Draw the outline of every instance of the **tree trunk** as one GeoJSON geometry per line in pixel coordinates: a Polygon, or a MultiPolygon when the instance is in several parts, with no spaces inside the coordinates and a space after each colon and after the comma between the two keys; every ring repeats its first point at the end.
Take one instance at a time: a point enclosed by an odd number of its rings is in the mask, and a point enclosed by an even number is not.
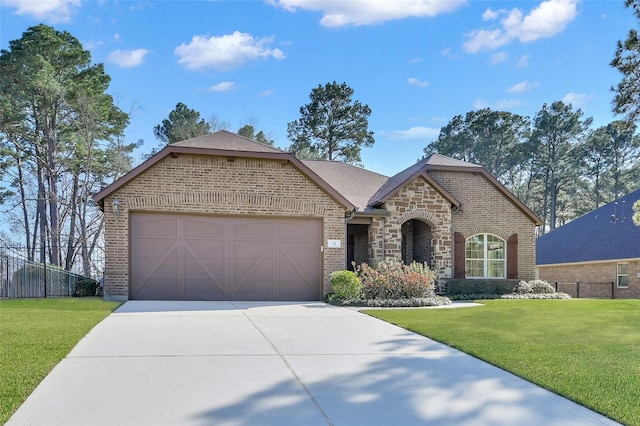
{"type": "Polygon", "coordinates": [[[48,196],[49,205],[50,233],[51,244],[50,247],[50,264],[61,266],[60,245],[60,235],[58,209],[58,202],[57,177],[55,158],[57,148],[54,134],[52,134],[53,123],[47,122],[47,126],[44,131],[47,144],[47,175],[49,187],[48,196]]]}
{"type": "Polygon", "coordinates": [[[79,183],[77,173],[73,174],[72,192],[69,205],[69,209],[71,210],[70,216],[69,233],[67,243],[67,250],[65,262],[65,271],[71,271],[73,265],[76,241],[75,240],[77,209],[78,205],[77,200],[79,183]]]}

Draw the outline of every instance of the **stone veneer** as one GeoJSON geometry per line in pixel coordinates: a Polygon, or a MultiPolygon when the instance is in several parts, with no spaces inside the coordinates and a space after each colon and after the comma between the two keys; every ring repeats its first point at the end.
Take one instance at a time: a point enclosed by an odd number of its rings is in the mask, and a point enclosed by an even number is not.
{"type": "Polygon", "coordinates": [[[370,258],[377,259],[392,257],[402,259],[402,225],[409,220],[420,220],[432,227],[432,233],[431,256],[434,269],[442,279],[451,277],[452,255],[451,209],[450,202],[431,186],[423,177],[419,176],[407,184],[388,200],[384,206],[391,216],[374,218],[370,227],[370,258]]]}
{"type": "Polygon", "coordinates": [[[295,217],[315,217],[323,219],[323,287],[325,295],[330,289],[330,273],[344,268],[346,243],[344,217],[346,209],[298,170],[291,162],[271,159],[231,158],[220,156],[178,154],[176,158],[167,156],[124,185],[104,200],[106,261],[104,274],[105,282],[105,298],[125,300],[129,297],[129,211],[166,212],[212,215],[247,215],[295,217]],[[341,248],[327,248],[327,239],[341,240],[341,248]],[[120,203],[120,213],[117,219],[111,205],[116,197],[120,203]]]}

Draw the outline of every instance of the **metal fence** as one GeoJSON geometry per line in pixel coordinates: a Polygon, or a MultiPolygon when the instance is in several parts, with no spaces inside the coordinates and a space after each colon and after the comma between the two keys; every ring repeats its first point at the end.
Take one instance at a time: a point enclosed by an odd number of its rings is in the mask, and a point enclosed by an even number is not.
{"type": "Polygon", "coordinates": [[[88,279],[81,275],[62,270],[58,267],[41,263],[30,261],[2,249],[0,253],[0,298],[36,298],[59,297],[69,297],[74,295],[77,281],[88,279]]]}
{"type": "Polygon", "coordinates": [[[596,282],[592,283],[582,282],[575,282],[563,283],[555,282],[555,287],[556,291],[564,292],[575,298],[606,298],[615,299],[615,282],[596,282]]]}

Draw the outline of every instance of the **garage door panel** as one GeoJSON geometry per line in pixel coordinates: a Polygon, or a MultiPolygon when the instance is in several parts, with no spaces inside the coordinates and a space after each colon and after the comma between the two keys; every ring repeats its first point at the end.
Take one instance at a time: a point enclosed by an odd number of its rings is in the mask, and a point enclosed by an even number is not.
{"type": "Polygon", "coordinates": [[[233,230],[234,240],[238,241],[243,240],[248,240],[250,241],[259,240],[273,241],[274,223],[272,222],[265,222],[263,221],[247,222],[239,220],[233,226],[233,230]]]}
{"type": "Polygon", "coordinates": [[[145,215],[143,216],[137,216],[132,219],[132,224],[136,229],[139,234],[148,237],[158,238],[161,237],[169,237],[173,238],[177,237],[177,218],[168,216],[155,216],[145,215]]]}
{"type": "Polygon", "coordinates": [[[185,281],[184,288],[184,294],[189,296],[189,300],[225,300],[225,293],[209,280],[207,279],[195,279],[191,278],[185,281]]]}
{"type": "Polygon", "coordinates": [[[185,238],[194,239],[203,239],[205,240],[218,238],[224,241],[225,225],[222,223],[218,223],[211,219],[195,219],[184,221],[183,230],[185,238]]]}
{"type": "Polygon", "coordinates": [[[132,213],[131,226],[131,299],[223,300],[316,300],[320,299],[322,278],[320,246],[322,239],[322,221],[314,219],[218,217],[132,213]]]}

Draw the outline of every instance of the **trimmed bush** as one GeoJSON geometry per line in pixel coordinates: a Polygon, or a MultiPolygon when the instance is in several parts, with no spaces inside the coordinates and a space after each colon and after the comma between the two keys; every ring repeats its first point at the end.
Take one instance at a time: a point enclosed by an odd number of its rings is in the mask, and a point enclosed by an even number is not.
{"type": "Polygon", "coordinates": [[[100,295],[101,291],[101,288],[98,282],[92,279],[85,279],[78,281],[75,285],[73,297],[92,297],[100,295]]]}
{"type": "Polygon", "coordinates": [[[409,265],[404,264],[400,259],[388,258],[377,262],[375,268],[364,263],[356,267],[356,271],[362,283],[362,298],[366,300],[376,299],[391,300],[409,299],[435,297],[434,284],[436,276],[435,272],[429,269],[426,263],[420,263],[414,262],[409,265]]]}
{"type": "Polygon", "coordinates": [[[332,293],[329,298],[331,300],[347,300],[360,299],[361,293],[361,282],[356,273],[348,270],[340,270],[332,273],[331,276],[332,293]]]}
{"type": "Polygon", "coordinates": [[[546,294],[555,293],[555,289],[549,284],[545,281],[541,280],[525,281],[523,280],[518,283],[514,289],[513,293],[520,294],[546,294]]]}
{"type": "Polygon", "coordinates": [[[504,295],[501,297],[504,299],[568,299],[572,298],[568,294],[560,292],[556,292],[553,286],[542,280],[538,280],[526,281],[522,280],[515,286],[513,293],[504,295]]]}
{"type": "Polygon", "coordinates": [[[373,308],[382,307],[416,307],[439,306],[447,305],[451,304],[451,300],[442,296],[433,296],[429,297],[423,298],[399,299],[378,299],[356,300],[349,300],[337,301],[340,306],[348,306],[369,307],[373,308]]]}
{"type": "Polygon", "coordinates": [[[483,294],[492,295],[499,295],[512,293],[517,284],[517,280],[487,279],[450,279],[446,285],[446,296],[465,295],[479,295],[483,294]]]}

